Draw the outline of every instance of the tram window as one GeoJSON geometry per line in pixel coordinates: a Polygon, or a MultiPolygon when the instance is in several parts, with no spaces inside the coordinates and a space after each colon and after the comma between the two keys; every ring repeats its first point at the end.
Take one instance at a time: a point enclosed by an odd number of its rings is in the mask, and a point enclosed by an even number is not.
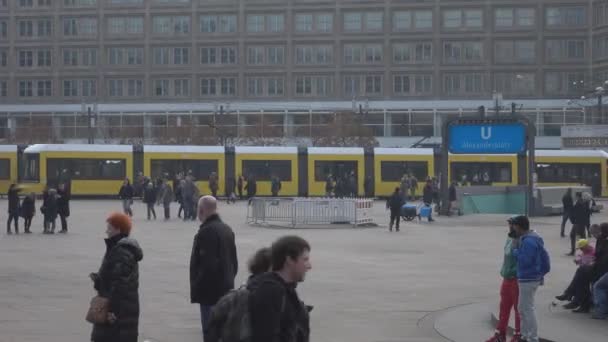
{"type": "Polygon", "coordinates": [[[349,175],[353,172],[357,175],[357,161],[315,161],[315,181],[320,182],[325,182],[330,174],[335,177],[345,177],[349,175]]]}
{"type": "Polygon", "coordinates": [[[39,154],[28,153],[23,155],[23,161],[24,168],[23,181],[39,181],[39,166],[40,158],[39,154]]]}
{"type": "Polygon", "coordinates": [[[10,178],[10,160],[8,159],[0,159],[0,179],[5,180],[11,179],[10,178]]]}
{"type": "Polygon", "coordinates": [[[511,163],[471,162],[451,162],[451,179],[462,184],[479,185],[489,185],[496,182],[511,182],[512,180],[511,163]]]}
{"type": "Polygon", "coordinates": [[[176,174],[180,173],[187,174],[190,170],[195,180],[207,180],[213,172],[218,172],[218,160],[186,160],[164,159],[153,159],[151,162],[151,178],[157,178],[167,173],[170,179],[174,179],[176,174]]]}
{"type": "Polygon", "coordinates": [[[567,183],[575,183],[591,185],[595,182],[600,181],[601,175],[601,164],[597,163],[589,164],[591,163],[536,163],[536,170],[538,182],[551,182],[558,183],[562,182],[567,183]]]}
{"type": "Polygon", "coordinates": [[[425,180],[428,175],[428,163],[421,161],[408,161],[404,162],[396,161],[381,161],[381,180],[384,181],[400,182],[404,174],[408,175],[413,174],[417,180],[425,180]]]}
{"type": "Polygon", "coordinates": [[[47,158],[47,179],[50,181],[57,180],[64,169],[67,170],[71,179],[80,180],[86,180],[90,179],[99,180],[120,180],[126,178],[126,163],[125,159],[90,159],[70,158],[66,159],[54,158],[47,158]]]}
{"type": "Polygon", "coordinates": [[[292,162],[289,160],[243,160],[242,165],[243,175],[246,177],[250,175],[254,175],[257,181],[270,181],[272,176],[274,175],[278,176],[281,181],[292,181],[292,162]]]}

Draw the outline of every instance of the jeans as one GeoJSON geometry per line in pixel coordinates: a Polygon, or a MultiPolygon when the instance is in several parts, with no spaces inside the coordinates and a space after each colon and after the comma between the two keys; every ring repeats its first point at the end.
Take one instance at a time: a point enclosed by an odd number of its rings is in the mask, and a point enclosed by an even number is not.
{"type": "Polygon", "coordinates": [[[131,216],[133,215],[131,207],[132,201],[132,199],[122,199],[123,212],[128,215],[131,216]]]}
{"type": "Polygon", "coordinates": [[[9,214],[7,222],[7,232],[11,233],[9,232],[11,232],[10,224],[11,226],[11,221],[15,222],[14,223],[15,232],[17,233],[19,232],[18,225],[19,215],[17,214],[9,214]]]}
{"type": "Polygon", "coordinates": [[[568,211],[564,211],[563,213],[561,227],[561,231],[560,236],[565,236],[565,228],[566,224],[569,219],[569,213],[568,211]]]}
{"type": "Polygon", "coordinates": [[[396,231],[399,231],[400,216],[400,212],[391,210],[390,217],[390,221],[389,230],[393,231],[392,230],[394,223],[395,225],[396,231]]]}
{"type": "Polygon", "coordinates": [[[154,219],[156,219],[156,215],[154,207],[154,203],[147,203],[147,219],[150,220],[151,218],[151,214],[153,214],[154,219]]]}
{"type": "Polygon", "coordinates": [[[68,228],[67,219],[67,217],[63,215],[60,215],[61,229],[62,230],[60,231],[67,232],[68,228]]]}
{"type": "Polygon", "coordinates": [[[164,206],[164,218],[167,220],[171,219],[170,218],[170,206],[164,206]]]}
{"type": "Polygon", "coordinates": [[[520,316],[518,308],[519,287],[518,284],[517,279],[503,279],[500,291],[500,308],[499,319],[496,330],[502,335],[506,335],[508,325],[510,317],[511,310],[514,309],[515,317],[515,333],[520,333],[520,316]]]}
{"type": "Polygon", "coordinates": [[[538,332],[538,328],[535,309],[535,297],[537,290],[540,285],[540,281],[532,281],[530,282],[519,282],[519,291],[518,308],[521,319],[521,336],[528,342],[539,342],[538,332]]]}
{"type": "Polygon", "coordinates": [[[570,234],[571,250],[571,254],[575,254],[575,250],[576,242],[577,238],[582,238],[582,239],[586,238],[586,230],[585,225],[577,224],[573,224],[570,234]]]}
{"type": "Polygon", "coordinates": [[[207,340],[206,335],[208,332],[208,325],[210,320],[211,312],[213,306],[210,306],[201,304],[200,306],[201,320],[202,329],[203,333],[203,338],[205,342],[207,340]]]}
{"type": "Polygon", "coordinates": [[[604,317],[608,316],[608,273],[606,273],[594,284],[593,289],[593,299],[595,307],[595,312],[596,314],[604,317]]]}
{"type": "Polygon", "coordinates": [[[184,214],[184,220],[187,220],[191,218],[193,214],[192,210],[193,206],[193,202],[191,198],[190,199],[186,197],[186,198],[183,199],[183,204],[184,214]]]}
{"type": "Polygon", "coordinates": [[[24,222],[25,226],[25,230],[26,232],[30,231],[31,224],[32,220],[32,217],[26,217],[24,218],[25,224],[24,222]]]}

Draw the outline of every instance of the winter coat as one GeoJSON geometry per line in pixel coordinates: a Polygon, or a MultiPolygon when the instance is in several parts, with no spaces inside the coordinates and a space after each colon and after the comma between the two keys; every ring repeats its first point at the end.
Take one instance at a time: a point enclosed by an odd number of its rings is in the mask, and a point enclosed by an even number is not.
{"type": "Polygon", "coordinates": [[[217,214],[215,214],[206,219],[195,236],[190,261],[190,286],[191,302],[206,305],[215,305],[219,299],[229,291],[234,288],[234,279],[238,270],[238,265],[237,252],[235,242],[235,236],[231,228],[223,222],[217,214]]]}
{"type": "Polygon", "coordinates": [[[304,304],[299,298],[296,289],[296,284],[287,284],[276,272],[269,272],[255,277],[248,283],[247,287],[250,292],[250,303],[252,342],[308,342],[310,333],[309,313],[304,304]]]}
{"type": "Polygon", "coordinates": [[[144,197],[143,199],[144,203],[151,204],[152,204],[156,203],[157,197],[156,199],[157,193],[157,192],[155,188],[151,187],[146,187],[144,191],[144,197]]]}
{"type": "Polygon", "coordinates": [[[98,273],[93,275],[95,288],[101,296],[109,299],[110,312],[116,316],[117,320],[112,324],[94,324],[91,338],[92,342],[137,342],[139,314],[140,313],[138,289],[139,285],[138,263],[143,259],[143,252],[136,240],[124,235],[118,235],[106,240],[106,252],[98,273]]]}
{"type": "Polygon", "coordinates": [[[255,196],[257,192],[257,185],[256,181],[252,179],[248,181],[246,186],[245,188],[247,191],[247,195],[250,196],[255,196]]]}
{"type": "Polygon", "coordinates": [[[455,201],[457,200],[457,196],[456,189],[455,185],[451,185],[449,188],[449,201],[455,201]]]}
{"type": "Polygon", "coordinates": [[[181,190],[182,200],[186,201],[187,200],[191,200],[194,198],[196,191],[196,187],[193,181],[187,179],[184,185],[181,190]]]}
{"type": "Polygon", "coordinates": [[[399,213],[405,201],[404,200],[400,193],[393,193],[389,198],[387,202],[387,208],[389,208],[390,209],[392,213],[399,213]]]}
{"type": "Polygon", "coordinates": [[[519,246],[513,249],[513,254],[517,259],[517,278],[520,282],[524,281],[540,281],[545,275],[541,273],[540,266],[541,254],[544,247],[544,241],[536,232],[531,231],[520,238],[519,246]]]}
{"type": "Polygon", "coordinates": [[[122,185],[119,192],[119,198],[122,199],[132,199],[134,196],[134,187],[129,184],[125,185],[122,185]]]}
{"type": "Polygon", "coordinates": [[[502,265],[500,275],[505,279],[517,279],[517,258],[513,254],[513,238],[509,237],[506,241],[504,248],[504,257],[502,265]]]}
{"type": "Polygon", "coordinates": [[[57,200],[58,214],[65,217],[69,217],[70,216],[70,212],[69,201],[70,201],[69,194],[65,191],[63,191],[59,190],[57,200]]]}
{"type": "Polygon", "coordinates": [[[563,210],[565,213],[569,213],[573,208],[573,206],[574,206],[572,197],[570,194],[566,193],[562,198],[563,210]]]}
{"type": "Polygon", "coordinates": [[[595,254],[595,262],[592,267],[592,282],[595,282],[605,274],[608,273],[608,237],[601,237],[596,241],[595,254]]]}
{"type": "Polygon", "coordinates": [[[217,192],[218,188],[219,188],[218,181],[217,177],[213,176],[211,176],[209,180],[209,187],[212,192],[217,192]]]}
{"type": "Polygon", "coordinates": [[[21,216],[25,218],[30,218],[34,216],[35,214],[35,199],[28,196],[26,196],[23,200],[21,206],[21,216]]]}
{"type": "Polygon", "coordinates": [[[274,193],[278,193],[281,189],[281,182],[279,178],[273,178],[271,184],[271,192],[274,193]]]}
{"type": "Polygon", "coordinates": [[[168,184],[163,184],[160,190],[158,198],[158,203],[162,203],[164,207],[169,207],[171,203],[173,200],[173,191],[170,185],[168,184]]]}
{"type": "Polygon", "coordinates": [[[14,188],[9,190],[8,193],[8,200],[9,204],[8,209],[8,213],[12,215],[19,215],[19,210],[20,206],[19,201],[19,196],[18,194],[20,190],[18,188],[14,187],[14,188]]]}
{"type": "Polygon", "coordinates": [[[434,193],[432,185],[425,185],[424,189],[423,190],[423,202],[429,204],[433,202],[433,193],[434,193]]]}
{"type": "Polygon", "coordinates": [[[55,195],[50,195],[50,193],[44,201],[43,206],[43,211],[45,220],[49,221],[53,221],[57,218],[58,212],[58,203],[57,196],[55,195]]]}
{"type": "Polygon", "coordinates": [[[572,224],[581,225],[586,225],[590,218],[591,212],[588,202],[580,200],[575,203],[575,204],[570,214],[570,220],[572,224]]]}

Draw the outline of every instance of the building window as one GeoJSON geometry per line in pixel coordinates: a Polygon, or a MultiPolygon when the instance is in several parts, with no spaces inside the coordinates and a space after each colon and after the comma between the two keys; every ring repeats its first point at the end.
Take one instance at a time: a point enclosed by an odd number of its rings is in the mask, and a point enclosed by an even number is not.
{"type": "Polygon", "coordinates": [[[153,33],[158,34],[174,34],[179,35],[188,34],[190,31],[190,17],[186,16],[153,16],[153,33]]]}
{"type": "Polygon", "coordinates": [[[70,48],[66,48],[64,49],[63,50],[63,65],[66,66],[78,66],[78,49],[70,48]]]}
{"type": "Polygon", "coordinates": [[[144,82],[140,79],[125,79],[127,80],[119,79],[112,79],[108,81],[108,92],[109,96],[114,97],[139,97],[143,96],[144,82]],[[126,89],[126,93],[124,92],[126,89]]]}
{"type": "Polygon", "coordinates": [[[41,8],[50,7],[52,3],[51,4],[51,0],[18,0],[18,6],[21,8],[41,8]]]}
{"type": "Polygon", "coordinates": [[[273,15],[268,15],[267,18],[267,22],[268,26],[267,31],[270,32],[274,33],[283,32],[284,30],[284,15],[282,14],[277,14],[273,15]]]}
{"type": "Polygon", "coordinates": [[[202,96],[213,96],[217,94],[216,87],[216,79],[212,78],[202,78],[200,82],[200,92],[202,96]]]}
{"type": "Polygon", "coordinates": [[[496,29],[527,29],[535,27],[535,13],[536,13],[534,8],[496,8],[495,11],[495,25],[496,29]]]}
{"type": "Polygon", "coordinates": [[[33,58],[34,52],[30,50],[26,51],[19,51],[19,66],[22,67],[32,67],[33,65],[33,58]]]}
{"type": "Polygon", "coordinates": [[[284,47],[282,46],[273,46],[267,48],[267,52],[268,64],[273,65],[280,65],[284,64],[284,47]]]}
{"type": "Polygon", "coordinates": [[[383,12],[351,12],[344,14],[344,32],[379,32],[383,30],[383,12]]]}
{"type": "Polygon", "coordinates": [[[74,97],[78,96],[78,81],[76,80],[64,80],[63,83],[63,96],[66,97],[74,97]]]}
{"type": "Polygon", "coordinates": [[[295,95],[299,97],[326,97],[331,95],[333,87],[332,80],[331,76],[308,76],[300,75],[295,77],[295,95]]]}
{"type": "Polygon", "coordinates": [[[247,32],[252,33],[259,33],[264,32],[265,28],[265,16],[263,15],[247,15],[247,32]]]}
{"type": "Polygon", "coordinates": [[[63,0],[63,6],[67,8],[90,7],[96,6],[96,0],[63,0]]]}
{"type": "Polygon", "coordinates": [[[295,60],[295,64],[303,65],[322,64],[331,64],[333,60],[333,47],[328,45],[315,45],[311,46],[296,46],[295,60]]]}
{"type": "Polygon", "coordinates": [[[247,81],[247,90],[248,96],[252,96],[254,97],[259,96],[263,96],[264,94],[263,78],[248,78],[247,81]]]}
{"type": "Polygon", "coordinates": [[[174,82],[174,96],[182,97],[186,97],[190,96],[190,80],[188,79],[175,79],[174,82]]]}
{"type": "Polygon", "coordinates": [[[201,48],[201,64],[216,64],[216,52],[217,48],[215,47],[203,47],[205,48],[201,48]]]}
{"type": "Polygon", "coordinates": [[[52,19],[42,18],[44,19],[30,20],[22,20],[18,21],[19,33],[19,37],[28,38],[39,38],[50,37],[52,34],[52,19]]]}
{"type": "Polygon", "coordinates": [[[360,95],[365,96],[365,95],[374,96],[381,95],[383,91],[383,79],[381,75],[348,75],[344,77],[344,95],[349,97],[354,96],[360,95]]]}
{"type": "Polygon", "coordinates": [[[174,63],[172,64],[179,65],[184,65],[189,64],[189,48],[174,48],[174,63]]]}
{"type": "Polygon", "coordinates": [[[284,79],[282,78],[269,78],[268,80],[267,78],[268,86],[268,95],[271,96],[283,96],[284,94],[284,79]]]}
{"type": "Polygon", "coordinates": [[[114,97],[121,97],[123,94],[123,80],[109,80],[108,83],[108,90],[109,96],[114,97]]]}
{"type": "Polygon", "coordinates": [[[81,81],[82,85],[82,96],[88,97],[92,97],[97,96],[97,85],[96,80],[83,80],[81,81]]]}
{"type": "Polygon", "coordinates": [[[371,32],[375,32],[382,31],[383,29],[383,13],[381,12],[367,12],[366,14],[365,12],[365,17],[366,31],[371,32]]]}
{"type": "Polygon", "coordinates": [[[296,14],[295,19],[295,31],[299,33],[309,32],[313,32],[313,14],[296,14]]]}
{"type": "Polygon", "coordinates": [[[443,78],[444,82],[444,91],[446,95],[453,96],[459,95],[463,96],[470,95],[480,95],[483,91],[483,78],[482,74],[476,74],[474,73],[470,74],[445,74],[443,78]]]}
{"type": "Polygon", "coordinates": [[[115,5],[135,5],[142,4],[143,2],[143,0],[109,0],[109,3],[115,5]]]}
{"type": "Polygon", "coordinates": [[[221,64],[236,64],[236,48],[234,47],[222,47],[221,49],[220,47],[221,64]]]}
{"type": "Polygon", "coordinates": [[[139,97],[143,96],[143,80],[133,80],[131,79],[127,81],[128,83],[128,90],[127,95],[130,97],[139,97]]]}
{"type": "Polygon", "coordinates": [[[408,10],[406,11],[397,11],[393,13],[392,31],[397,32],[401,32],[421,30],[427,30],[432,29],[432,11],[428,10],[408,10]]]}
{"type": "Polygon", "coordinates": [[[586,18],[585,7],[577,6],[570,6],[566,7],[552,7],[546,8],[546,23],[547,27],[584,27],[586,23],[586,18]]]}
{"type": "Polygon", "coordinates": [[[462,41],[455,42],[444,42],[444,63],[456,64],[471,63],[479,63],[483,61],[483,46],[482,42],[462,41]]]}
{"type": "Polygon", "coordinates": [[[221,88],[221,95],[226,96],[235,96],[236,94],[236,78],[220,78],[221,88]]]}
{"type": "Polygon", "coordinates": [[[550,71],[545,73],[545,96],[577,97],[588,90],[585,85],[585,79],[584,72],[578,71],[568,71],[564,72],[556,71],[550,71]]]}
{"type": "Polygon", "coordinates": [[[248,64],[253,65],[259,65],[264,64],[264,47],[260,46],[250,46],[252,47],[248,47],[248,64]]]}
{"type": "Polygon", "coordinates": [[[143,17],[138,17],[133,16],[129,17],[108,17],[108,28],[107,32],[110,34],[120,35],[123,34],[143,34],[143,26],[144,24],[143,17]]]}
{"type": "Polygon", "coordinates": [[[97,34],[97,18],[92,18],[80,17],[78,18],[63,18],[63,35],[68,37],[71,36],[91,36],[97,34]]]}
{"type": "Polygon", "coordinates": [[[365,77],[365,93],[368,95],[378,95],[382,93],[382,76],[376,75],[372,76],[369,75],[365,77]]]}
{"type": "Polygon", "coordinates": [[[552,62],[577,61],[583,60],[585,57],[585,40],[581,39],[551,39],[546,41],[546,57],[547,61],[552,62]]]}
{"type": "Polygon", "coordinates": [[[416,95],[430,95],[432,91],[432,75],[395,75],[393,79],[393,91],[395,95],[407,95],[411,96],[416,95]]]}
{"type": "Polygon", "coordinates": [[[443,16],[443,29],[478,29],[482,28],[483,22],[483,13],[481,9],[465,9],[461,10],[457,9],[453,9],[449,10],[445,10],[442,12],[443,16]]]}
{"type": "Polygon", "coordinates": [[[154,83],[154,96],[168,96],[169,94],[169,80],[155,80],[154,83]]]}
{"type": "Polygon", "coordinates": [[[536,41],[518,40],[511,40],[507,41],[495,41],[495,61],[499,64],[534,64],[536,61],[536,41]]]}
{"type": "Polygon", "coordinates": [[[36,81],[36,92],[38,97],[48,97],[52,96],[52,81],[50,80],[40,80],[36,81]]]}
{"type": "Polygon", "coordinates": [[[423,63],[428,63],[432,62],[432,43],[428,42],[414,42],[410,43],[398,43],[393,45],[393,62],[396,64],[423,63]]]}
{"type": "Polygon", "coordinates": [[[236,32],[237,24],[236,15],[204,15],[200,16],[200,31],[203,33],[232,33],[236,32]]]}
{"type": "Polygon", "coordinates": [[[161,65],[167,65],[169,64],[170,56],[170,48],[160,47],[155,47],[154,49],[153,47],[154,64],[161,65]]]}
{"type": "Polygon", "coordinates": [[[6,49],[2,49],[1,51],[0,49],[0,67],[6,67],[8,64],[8,53],[6,49]]]}
{"type": "Polygon", "coordinates": [[[361,13],[345,13],[344,16],[344,31],[351,32],[361,32],[363,27],[362,22],[362,18],[363,14],[361,13]]]}
{"type": "Polygon", "coordinates": [[[113,47],[108,49],[108,57],[110,65],[139,65],[143,64],[143,48],[139,47],[113,47]]]}
{"type": "Polygon", "coordinates": [[[51,65],[51,51],[49,50],[38,50],[37,53],[37,66],[40,67],[50,67],[51,65]]]}
{"type": "Polygon", "coordinates": [[[7,81],[0,81],[0,97],[7,97],[8,95],[8,85],[7,81]]]}
{"type": "Polygon", "coordinates": [[[27,81],[19,81],[19,96],[22,97],[32,97],[34,93],[33,91],[34,85],[33,87],[34,82],[29,80],[27,81]]]}
{"type": "Polygon", "coordinates": [[[8,22],[5,20],[0,20],[0,39],[6,39],[8,36],[8,22]]]}
{"type": "Polygon", "coordinates": [[[494,90],[501,93],[506,96],[532,97],[536,95],[536,78],[534,73],[497,73],[494,77],[494,90]]]}
{"type": "Polygon", "coordinates": [[[316,31],[322,33],[329,33],[333,32],[333,14],[326,13],[328,14],[317,14],[315,15],[316,31]]]}
{"type": "Polygon", "coordinates": [[[378,44],[346,44],[344,47],[344,64],[374,64],[381,63],[383,59],[383,49],[382,45],[378,44]]]}

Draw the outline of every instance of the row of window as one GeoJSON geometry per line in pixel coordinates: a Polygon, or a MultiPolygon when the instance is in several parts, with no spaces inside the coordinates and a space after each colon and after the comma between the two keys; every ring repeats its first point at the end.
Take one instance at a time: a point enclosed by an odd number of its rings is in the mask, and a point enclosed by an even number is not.
{"type": "MultiPolygon", "coordinates": [[[[535,64],[537,59],[536,42],[531,40],[502,40],[494,42],[495,64],[535,64]]],[[[452,64],[483,63],[485,59],[484,44],[480,41],[451,41],[443,43],[443,63],[452,64]]],[[[583,61],[586,57],[586,41],[582,39],[551,39],[546,41],[546,62],[570,62],[583,61]]],[[[433,45],[429,42],[392,43],[392,64],[426,63],[433,63],[433,45]]],[[[354,64],[384,64],[384,45],[375,43],[343,44],[343,63],[347,65],[354,64]]],[[[294,65],[331,65],[335,63],[333,45],[321,44],[317,45],[296,45],[294,49],[294,65]]],[[[246,65],[285,65],[286,54],[284,46],[247,46],[246,65]]],[[[156,65],[191,65],[191,49],[187,47],[152,47],[152,63],[156,65]]],[[[237,64],[237,47],[233,46],[201,47],[199,64],[214,65],[237,64]]],[[[107,51],[107,65],[144,65],[144,47],[109,47],[107,51]]],[[[63,48],[61,65],[66,67],[85,66],[93,66],[98,64],[98,48],[63,48]]],[[[51,67],[54,63],[51,49],[18,49],[15,64],[20,67],[51,67]]],[[[607,39],[595,41],[595,56],[605,55],[607,39]]],[[[9,66],[7,49],[0,49],[0,68],[9,66]]]]}
{"type": "MultiPolygon", "coordinates": [[[[398,96],[429,96],[433,94],[433,78],[432,74],[415,73],[411,74],[396,74],[392,76],[392,86],[390,90],[385,89],[384,75],[367,75],[355,74],[342,76],[341,91],[337,91],[334,77],[330,75],[299,75],[294,77],[292,86],[294,95],[300,97],[328,97],[339,93],[348,98],[361,95],[378,96],[387,93],[398,96]]],[[[97,79],[68,79],[60,82],[61,87],[60,94],[54,94],[52,80],[19,80],[17,84],[17,96],[22,97],[47,97],[61,95],[65,97],[94,97],[99,96],[97,79]]],[[[487,76],[482,73],[444,73],[441,80],[442,93],[449,96],[468,95],[479,95],[488,91],[487,76]]],[[[535,73],[527,72],[498,72],[493,75],[492,89],[509,96],[530,96],[537,93],[537,78],[535,73]]],[[[562,96],[581,93],[584,89],[584,72],[546,72],[544,76],[544,85],[546,95],[562,96]]],[[[244,79],[244,92],[247,97],[283,97],[288,94],[285,76],[249,76],[244,79]]],[[[237,77],[199,77],[198,95],[205,97],[233,97],[239,94],[237,77]]],[[[152,97],[189,97],[194,94],[190,78],[152,79],[151,84],[152,97]]],[[[144,97],[144,79],[108,79],[106,83],[106,94],[110,97],[144,97]]],[[[0,97],[8,97],[8,81],[0,79],[0,97]]]]}
{"type": "MultiPolygon", "coordinates": [[[[497,30],[506,29],[536,29],[536,8],[521,7],[495,8],[494,26],[497,30]]],[[[391,31],[396,32],[419,31],[431,31],[433,27],[433,12],[429,10],[397,10],[392,13],[391,31]]],[[[367,11],[365,12],[344,12],[342,25],[343,32],[384,32],[384,11],[367,11]]],[[[447,9],[442,11],[442,27],[447,30],[470,29],[481,30],[484,25],[482,9],[447,9]]],[[[294,32],[299,33],[332,33],[334,29],[334,13],[296,13],[294,23],[294,32]]],[[[546,27],[582,27],[586,25],[585,7],[551,7],[546,9],[546,27]]],[[[192,32],[191,16],[187,15],[154,15],[152,19],[152,33],[160,35],[186,35],[192,32]]],[[[285,30],[285,14],[247,14],[245,31],[249,33],[279,33],[285,30]]],[[[199,16],[198,32],[203,33],[236,33],[238,29],[237,14],[207,14],[199,16]]],[[[66,37],[87,37],[98,34],[98,18],[94,16],[62,17],[62,34],[66,37]]],[[[144,34],[144,16],[111,16],[107,18],[106,32],[112,35],[144,34]]],[[[53,35],[53,19],[48,17],[18,19],[16,25],[18,37],[32,37],[43,38],[53,35]]],[[[5,27],[0,34],[0,38],[8,34],[7,18],[0,18],[5,27]]]]}
{"type": "MultiPolygon", "coordinates": [[[[78,8],[97,7],[97,0],[58,0],[54,1],[50,0],[16,0],[15,3],[17,8],[31,9],[32,8],[49,8],[53,6],[54,2],[60,4],[65,8],[78,8]]],[[[142,5],[145,0],[103,0],[103,2],[112,5],[142,5]]],[[[190,3],[190,0],[152,0],[152,3],[157,4],[186,4],[190,3]]],[[[8,8],[9,0],[0,0],[0,8],[8,8]]]]}

